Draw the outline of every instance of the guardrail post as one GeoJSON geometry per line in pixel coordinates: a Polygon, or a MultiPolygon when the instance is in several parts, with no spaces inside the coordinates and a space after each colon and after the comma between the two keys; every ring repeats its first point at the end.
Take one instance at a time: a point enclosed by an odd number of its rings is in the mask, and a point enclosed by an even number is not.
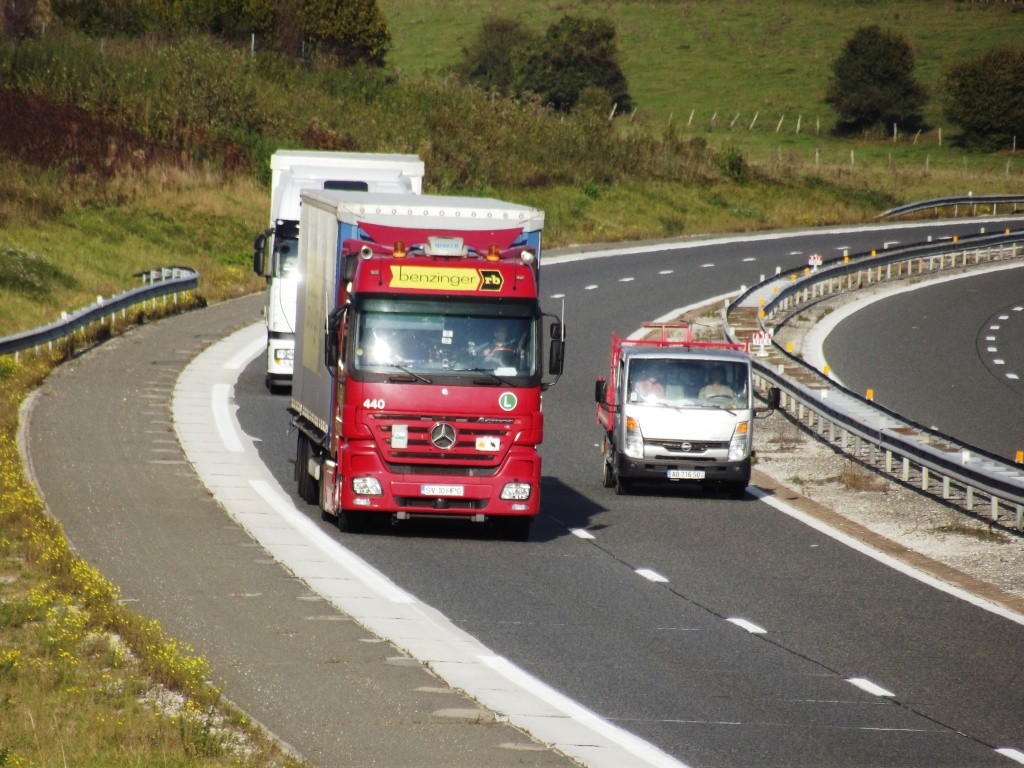
{"type": "Polygon", "coordinates": [[[892,450],[886,449],[885,454],[885,467],[887,473],[891,473],[893,466],[893,455],[892,450]]]}
{"type": "Polygon", "coordinates": [[[943,477],[942,484],[942,498],[948,500],[950,497],[950,479],[947,477],[943,477]]]}
{"type": "Polygon", "coordinates": [[[999,507],[999,499],[995,496],[990,496],[990,519],[994,522],[998,521],[999,507]]]}
{"type": "Polygon", "coordinates": [[[966,489],[965,500],[965,505],[968,511],[973,511],[974,501],[974,487],[969,485],[966,489]]]}
{"type": "Polygon", "coordinates": [[[921,489],[926,491],[929,486],[929,469],[925,466],[922,465],[921,470],[921,489]]]}
{"type": "Polygon", "coordinates": [[[1016,517],[1015,526],[1019,531],[1024,525],[1024,505],[1016,505],[1016,517]]]}

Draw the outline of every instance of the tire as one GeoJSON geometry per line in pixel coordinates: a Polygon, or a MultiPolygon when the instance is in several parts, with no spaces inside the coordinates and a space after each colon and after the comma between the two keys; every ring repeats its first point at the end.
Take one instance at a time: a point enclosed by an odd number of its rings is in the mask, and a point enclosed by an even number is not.
{"type": "Polygon", "coordinates": [[[733,500],[743,500],[746,496],[746,491],[747,483],[743,482],[735,482],[727,484],[726,489],[730,498],[733,500]]]}
{"type": "Polygon", "coordinates": [[[495,527],[499,535],[506,540],[524,542],[529,540],[531,528],[534,518],[533,516],[514,516],[512,517],[502,517],[494,520],[495,527]]]}
{"type": "Polygon", "coordinates": [[[311,452],[308,438],[300,432],[297,441],[295,475],[297,482],[298,495],[307,503],[319,505],[319,483],[308,473],[308,463],[311,452]]]}
{"type": "Polygon", "coordinates": [[[343,510],[339,515],[337,520],[339,529],[345,532],[355,534],[365,533],[373,527],[375,514],[371,513],[349,510],[343,510]]]}
{"type": "Polygon", "coordinates": [[[632,488],[632,482],[624,478],[618,473],[614,473],[615,487],[615,494],[621,496],[628,495],[632,488]]]}
{"type": "Polygon", "coordinates": [[[610,488],[616,486],[616,481],[613,468],[610,462],[604,457],[602,457],[602,483],[604,488],[610,488]]]}

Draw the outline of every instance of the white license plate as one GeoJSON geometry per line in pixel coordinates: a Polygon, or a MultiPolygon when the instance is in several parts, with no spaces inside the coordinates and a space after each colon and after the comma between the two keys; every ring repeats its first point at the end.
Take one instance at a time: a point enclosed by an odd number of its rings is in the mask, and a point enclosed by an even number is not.
{"type": "Polygon", "coordinates": [[[669,469],[667,472],[667,478],[675,480],[701,480],[705,478],[705,471],[701,470],[687,470],[669,469]]]}
{"type": "Polygon", "coordinates": [[[464,486],[452,485],[421,485],[420,493],[424,496],[453,497],[460,497],[464,496],[464,486]]]}

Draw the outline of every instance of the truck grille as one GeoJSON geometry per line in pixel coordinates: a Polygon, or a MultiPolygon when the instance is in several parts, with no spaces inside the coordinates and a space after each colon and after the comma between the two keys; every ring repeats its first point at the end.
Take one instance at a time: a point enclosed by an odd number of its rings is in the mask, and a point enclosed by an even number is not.
{"type": "Polygon", "coordinates": [[[371,424],[375,439],[384,452],[385,460],[393,464],[456,464],[473,467],[492,467],[498,464],[509,448],[514,419],[449,416],[432,416],[393,414],[374,414],[371,424]],[[392,448],[392,433],[395,424],[405,424],[407,432],[407,443],[405,448],[392,448]]]}
{"type": "Polygon", "coordinates": [[[701,454],[718,450],[727,450],[729,446],[729,442],[705,442],[678,440],[646,440],[646,444],[665,450],[688,455],[701,454]]]}

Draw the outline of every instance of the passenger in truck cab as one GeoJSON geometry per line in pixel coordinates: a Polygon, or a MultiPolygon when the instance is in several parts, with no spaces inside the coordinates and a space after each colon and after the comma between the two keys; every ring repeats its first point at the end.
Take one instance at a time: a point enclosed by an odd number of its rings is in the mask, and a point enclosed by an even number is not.
{"type": "Polygon", "coordinates": [[[649,369],[641,374],[634,387],[632,400],[639,399],[645,401],[656,401],[664,399],[665,395],[665,389],[658,372],[654,369],[649,369]]]}

